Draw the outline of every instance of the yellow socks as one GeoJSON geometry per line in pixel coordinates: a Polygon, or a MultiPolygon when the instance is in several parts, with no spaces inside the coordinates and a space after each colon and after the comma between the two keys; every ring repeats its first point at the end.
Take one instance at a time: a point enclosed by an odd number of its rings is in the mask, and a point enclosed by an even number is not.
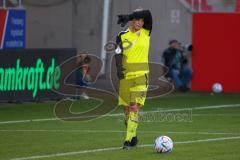
{"type": "Polygon", "coordinates": [[[134,112],[130,111],[129,114],[127,122],[127,131],[125,141],[131,141],[132,137],[135,137],[136,136],[136,132],[138,125],[138,112],[134,112]]]}

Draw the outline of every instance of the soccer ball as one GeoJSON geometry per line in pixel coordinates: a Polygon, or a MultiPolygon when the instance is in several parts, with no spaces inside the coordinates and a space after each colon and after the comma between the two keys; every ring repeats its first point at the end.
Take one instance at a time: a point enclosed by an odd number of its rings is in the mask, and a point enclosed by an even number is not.
{"type": "Polygon", "coordinates": [[[221,93],[223,89],[222,85],[219,83],[214,83],[212,87],[212,91],[215,93],[221,93]]]}
{"type": "Polygon", "coordinates": [[[155,150],[159,153],[168,153],[172,151],[173,147],[173,141],[167,136],[162,136],[158,137],[155,141],[155,145],[154,146],[155,150]]]}

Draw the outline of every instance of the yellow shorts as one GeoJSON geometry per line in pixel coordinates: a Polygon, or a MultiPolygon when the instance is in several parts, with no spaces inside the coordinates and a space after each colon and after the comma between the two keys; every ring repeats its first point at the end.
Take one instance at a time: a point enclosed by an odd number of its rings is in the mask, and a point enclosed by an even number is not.
{"type": "Polygon", "coordinates": [[[119,106],[123,105],[124,106],[129,106],[131,102],[132,103],[140,104],[142,106],[144,105],[147,93],[148,85],[148,76],[146,73],[145,75],[138,77],[130,79],[124,79],[120,80],[119,93],[119,99],[118,104],[119,106]]]}

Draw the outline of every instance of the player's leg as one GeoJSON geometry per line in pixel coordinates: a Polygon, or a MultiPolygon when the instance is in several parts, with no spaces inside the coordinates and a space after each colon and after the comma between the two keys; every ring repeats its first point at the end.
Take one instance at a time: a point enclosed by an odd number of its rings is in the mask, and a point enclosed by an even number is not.
{"type": "Polygon", "coordinates": [[[137,77],[139,78],[135,79],[135,84],[136,86],[134,87],[135,93],[134,91],[135,95],[133,97],[135,101],[135,103],[138,107],[137,118],[136,118],[138,121],[136,122],[138,122],[135,130],[134,131],[133,137],[131,141],[131,145],[134,146],[136,146],[138,142],[137,133],[137,128],[139,123],[139,119],[139,115],[138,115],[141,108],[144,106],[146,98],[148,86],[148,76],[146,73],[145,76],[137,77]]]}
{"type": "Polygon", "coordinates": [[[137,142],[135,141],[137,140],[136,137],[136,130],[138,126],[138,116],[139,106],[137,104],[133,103],[131,103],[129,107],[129,110],[127,124],[127,130],[124,144],[123,149],[128,149],[136,145],[137,142]],[[133,146],[132,141],[134,136],[135,137],[134,139],[135,143],[133,146]]]}
{"type": "MultiPolygon", "coordinates": [[[[120,81],[119,92],[119,99],[118,104],[119,106],[123,106],[124,107],[123,110],[125,117],[125,122],[124,120],[126,128],[128,128],[129,127],[128,122],[129,118],[129,114],[130,110],[129,112],[130,96],[131,98],[130,94],[130,90],[129,89],[131,85],[131,80],[128,80],[124,79],[120,81]]],[[[126,141],[123,146],[129,146],[130,148],[130,141],[126,141]]]]}
{"type": "Polygon", "coordinates": [[[134,103],[134,104],[132,103],[129,107],[129,111],[127,123],[127,132],[126,136],[125,141],[130,141],[131,143],[132,138],[136,136],[136,130],[138,126],[138,115],[140,106],[134,103]]]}
{"type": "Polygon", "coordinates": [[[118,101],[118,106],[123,106],[123,111],[126,117],[127,116],[128,116],[129,111],[130,97],[130,91],[129,89],[130,85],[130,81],[125,79],[121,79],[123,80],[120,80],[119,89],[118,96],[119,94],[118,101]]]}
{"type": "Polygon", "coordinates": [[[138,142],[137,135],[137,130],[139,122],[139,111],[141,107],[142,106],[144,105],[146,97],[146,94],[148,86],[147,82],[148,82],[147,76],[142,76],[135,79],[133,84],[134,84],[130,89],[130,94],[131,92],[130,98],[131,104],[130,102],[129,110],[129,114],[127,124],[127,133],[126,135],[124,148],[128,148],[131,147],[136,146],[137,142],[138,142]],[[130,146],[126,146],[127,145],[128,145],[130,146]]]}
{"type": "Polygon", "coordinates": [[[124,106],[124,112],[125,118],[124,123],[127,128],[127,123],[129,115],[129,106],[124,106]]]}
{"type": "Polygon", "coordinates": [[[127,149],[132,146],[131,145],[130,143],[133,135],[133,128],[135,127],[133,121],[130,120],[134,118],[132,117],[135,116],[131,113],[133,109],[134,108],[130,105],[131,99],[131,94],[130,89],[132,85],[133,87],[133,83],[134,81],[132,79],[128,80],[124,79],[120,81],[119,94],[119,105],[120,105],[124,106],[123,110],[124,112],[125,118],[126,134],[125,141],[122,148],[127,149]]]}

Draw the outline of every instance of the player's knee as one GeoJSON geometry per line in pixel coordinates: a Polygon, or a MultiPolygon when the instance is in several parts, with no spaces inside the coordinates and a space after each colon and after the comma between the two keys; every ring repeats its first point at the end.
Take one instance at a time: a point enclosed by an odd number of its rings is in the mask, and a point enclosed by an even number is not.
{"type": "Polygon", "coordinates": [[[139,105],[135,104],[129,106],[129,111],[132,112],[138,112],[139,110],[139,105]]]}
{"type": "Polygon", "coordinates": [[[129,106],[124,106],[124,114],[127,116],[129,113],[129,106]]]}

